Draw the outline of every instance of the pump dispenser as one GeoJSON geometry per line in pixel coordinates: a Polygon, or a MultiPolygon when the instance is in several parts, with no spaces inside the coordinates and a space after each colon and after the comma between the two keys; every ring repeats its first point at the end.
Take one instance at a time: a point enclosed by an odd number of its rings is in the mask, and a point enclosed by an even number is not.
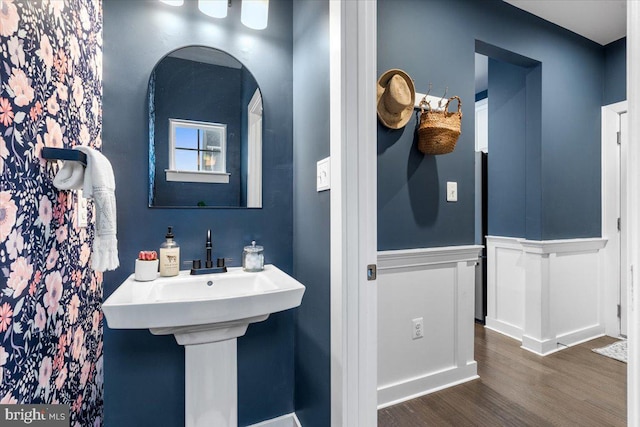
{"type": "Polygon", "coordinates": [[[180,258],[180,250],[179,245],[175,242],[172,230],[172,226],[169,226],[166,236],[166,239],[160,247],[160,276],[175,276],[179,274],[180,258]]]}

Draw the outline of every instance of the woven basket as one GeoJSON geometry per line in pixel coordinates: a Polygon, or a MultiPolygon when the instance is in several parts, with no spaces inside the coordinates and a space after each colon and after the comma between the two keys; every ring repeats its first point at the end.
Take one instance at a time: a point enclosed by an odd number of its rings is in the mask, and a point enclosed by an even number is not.
{"type": "Polygon", "coordinates": [[[433,111],[428,101],[423,100],[420,104],[421,110],[418,132],[418,148],[422,153],[432,155],[446,154],[454,151],[456,143],[461,133],[461,121],[462,117],[461,106],[461,100],[457,95],[448,99],[443,111],[433,111]],[[453,100],[458,100],[458,108],[457,112],[448,112],[449,103],[453,100]]]}

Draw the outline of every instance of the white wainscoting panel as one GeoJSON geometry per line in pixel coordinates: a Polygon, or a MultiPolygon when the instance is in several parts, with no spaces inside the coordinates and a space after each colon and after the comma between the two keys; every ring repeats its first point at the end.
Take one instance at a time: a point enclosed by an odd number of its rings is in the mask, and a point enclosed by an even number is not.
{"type": "Polygon", "coordinates": [[[384,251],[378,253],[378,407],[384,407],[466,381],[477,378],[477,365],[473,358],[474,322],[475,267],[482,247],[473,245],[437,248],[384,251]],[[424,323],[424,338],[412,339],[413,319],[422,318],[424,323]]]}
{"type": "Polygon", "coordinates": [[[518,238],[487,236],[488,274],[488,313],[486,321],[486,327],[522,341],[522,347],[535,353],[544,355],[604,334],[604,308],[603,303],[604,285],[601,280],[602,258],[599,252],[606,244],[606,239],[599,238],[544,241],[532,241],[518,238]]]}

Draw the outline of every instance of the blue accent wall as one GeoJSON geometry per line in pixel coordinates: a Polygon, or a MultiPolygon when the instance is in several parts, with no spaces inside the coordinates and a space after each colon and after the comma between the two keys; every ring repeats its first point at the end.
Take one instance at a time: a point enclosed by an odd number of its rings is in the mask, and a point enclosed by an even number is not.
{"type": "Polygon", "coordinates": [[[627,99],[626,92],[626,38],[622,38],[605,46],[605,77],[603,99],[603,105],[606,105],[622,101],[627,99]]]}
{"type": "Polygon", "coordinates": [[[391,68],[402,68],[413,78],[418,92],[426,93],[429,83],[433,84],[432,94],[440,95],[448,86],[448,94],[462,96],[464,117],[461,136],[453,153],[439,156],[424,156],[417,150],[414,137],[417,115],[402,130],[390,130],[378,124],[378,246],[380,250],[470,244],[474,242],[474,55],[478,41],[541,63],[539,74],[530,76],[540,87],[541,99],[536,107],[540,109],[538,135],[530,135],[541,140],[538,147],[527,147],[539,160],[537,176],[537,201],[528,200],[540,222],[531,235],[543,240],[600,236],[600,108],[603,103],[602,89],[605,80],[604,47],[498,0],[475,1],[471,0],[378,0],[378,75],[391,68]],[[445,199],[446,181],[458,181],[458,203],[447,203],[445,199]],[[429,24],[428,33],[417,36],[414,29],[423,27],[427,20],[429,24]]]}
{"type": "Polygon", "coordinates": [[[305,301],[297,310],[295,362],[295,409],[301,424],[306,427],[330,427],[330,392],[330,250],[330,191],[317,193],[316,188],[316,162],[328,156],[330,149],[329,126],[329,3],[313,0],[295,0],[294,5],[294,154],[294,272],[297,278],[306,285],[305,301]]]}
{"type": "Polygon", "coordinates": [[[502,236],[525,237],[526,229],[526,106],[527,91],[526,84],[527,68],[489,58],[489,88],[491,96],[488,106],[489,139],[490,143],[488,161],[488,235],[502,236]]]}
{"type": "Polygon", "coordinates": [[[153,206],[196,206],[201,202],[208,206],[241,206],[241,144],[246,138],[246,125],[242,126],[242,110],[246,108],[241,97],[242,93],[243,74],[242,69],[225,67],[177,58],[169,57],[161,60],[155,69],[155,77],[153,85],[155,106],[155,182],[153,206]],[[182,119],[212,123],[226,124],[226,172],[230,174],[228,184],[174,182],[165,180],[165,170],[169,168],[169,119],[182,119]],[[228,102],[219,102],[222,98],[228,102]]]}
{"type": "MultiPolygon", "coordinates": [[[[240,265],[243,246],[253,239],[265,247],[265,262],[274,264],[290,274],[293,270],[292,143],[292,2],[287,0],[270,2],[269,25],[265,31],[250,30],[240,24],[240,7],[232,6],[226,19],[217,21],[198,12],[196,2],[187,1],[182,7],[172,7],[157,1],[133,1],[105,0],[103,4],[104,20],[104,76],[103,151],[112,162],[116,178],[118,210],[118,234],[121,268],[104,276],[105,299],[132,271],[138,250],[157,249],[163,240],[167,225],[173,225],[183,261],[204,257],[206,229],[212,229],[214,257],[224,256],[234,258],[230,265],[240,265]],[[262,91],[264,106],[263,209],[149,209],[147,205],[148,131],[147,88],[150,74],[157,62],[169,51],[191,44],[209,46],[227,51],[245,64],[255,77],[262,91]]],[[[104,339],[105,363],[105,426],[181,426],[184,422],[184,351],[171,336],[154,336],[143,330],[115,330],[105,327],[104,339]]],[[[250,325],[246,335],[238,339],[238,375],[239,425],[243,426],[292,412],[294,408],[294,310],[271,315],[265,322],[250,325]]]]}

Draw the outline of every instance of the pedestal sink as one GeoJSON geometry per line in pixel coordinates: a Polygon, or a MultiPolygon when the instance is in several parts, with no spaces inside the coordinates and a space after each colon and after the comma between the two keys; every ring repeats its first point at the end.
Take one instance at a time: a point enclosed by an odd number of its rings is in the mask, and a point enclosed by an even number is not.
{"type": "Polygon", "coordinates": [[[245,272],[240,268],[230,268],[227,273],[204,275],[190,275],[187,270],[174,277],[162,277],[150,282],[138,282],[130,275],[103,304],[103,310],[109,327],[113,329],[149,329],[153,334],[162,335],[173,334],[178,344],[185,346],[185,427],[237,426],[237,360],[236,353],[237,337],[244,335],[249,324],[267,319],[270,314],[299,306],[305,290],[303,285],[273,265],[266,265],[264,271],[256,273],[245,272]]]}

